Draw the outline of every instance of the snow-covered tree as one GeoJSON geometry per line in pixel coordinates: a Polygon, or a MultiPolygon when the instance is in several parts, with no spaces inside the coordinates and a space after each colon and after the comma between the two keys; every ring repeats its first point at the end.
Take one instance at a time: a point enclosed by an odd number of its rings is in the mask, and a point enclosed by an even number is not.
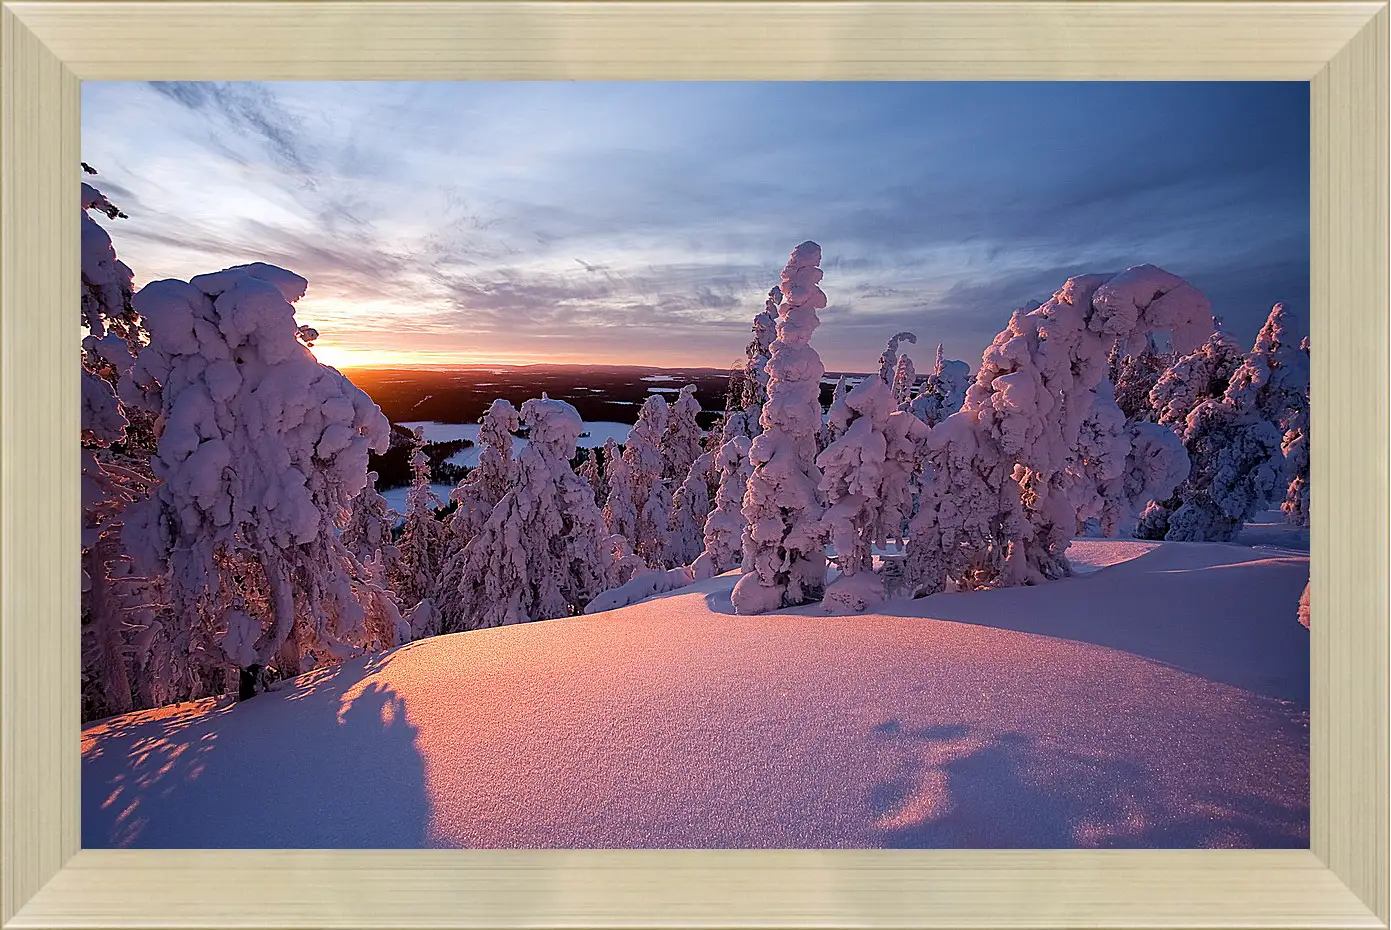
{"type": "Polygon", "coordinates": [[[378,407],[335,369],[318,363],[301,341],[292,303],[304,295],[306,280],[283,269],[258,263],[182,280],[153,281],[135,295],[134,306],[148,326],[151,342],[139,353],[129,378],[164,421],[153,469],[162,482],[152,498],[128,509],[124,532],[128,547],[148,566],[168,566],[168,589],[181,622],[221,628],[221,645],[228,659],[252,679],[267,664],[275,663],[283,675],[295,675],[307,664],[334,660],[387,645],[371,636],[354,582],[361,567],[337,534],[355,497],[367,486],[367,451],[386,449],[388,424],[378,407]]]}
{"type": "Polygon", "coordinates": [[[398,555],[393,567],[392,588],[404,609],[410,610],[420,601],[433,596],[444,565],[446,544],[444,524],[435,514],[444,504],[431,488],[431,468],[424,449],[425,441],[422,429],[416,428],[409,462],[412,469],[412,482],[407,493],[403,529],[396,543],[398,555]]]}
{"type": "Polygon", "coordinates": [[[1294,415],[1304,409],[1309,391],[1308,355],[1286,337],[1285,307],[1280,303],[1276,303],[1258,334],[1251,351],[1233,374],[1225,395],[1239,406],[1251,408],[1260,416],[1284,430],[1294,415]]]}
{"type": "Polygon", "coordinates": [[[1183,431],[1189,414],[1203,401],[1219,399],[1224,396],[1234,371],[1242,364],[1244,353],[1242,347],[1227,333],[1217,330],[1191,352],[1182,356],[1160,375],[1149,395],[1148,404],[1155,422],[1169,426],[1179,433],[1183,431]]]}
{"type": "Polygon", "coordinates": [[[1203,400],[1188,414],[1181,437],[1193,466],[1187,479],[1170,498],[1150,502],[1142,516],[1137,536],[1181,541],[1227,541],[1234,538],[1244,523],[1287,493],[1286,462],[1282,442],[1286,432],[1283,425],[1296,419],[1307,395],[1308,377],[1304,354],[1283,340],[1284,306],[1276,304],[1253,347],[1233,373],[1221,400],[1203,400]]]}
{"type": "Polygon", "coordinates": [[[704,433],[697,420],[702,405],[695,397],[696,385],[688,384],[681,389],[670,407],[667,425],[661,436],[660,447],[663,463],[662,476],[677,482],[683,481],[695,460],[703,451],[704,433]]]}
{"type": "Polygon", "coordinates": [[[364,626],[373,641],[383,644],[401,644],[439,632],[438,625],[430,623],[434,613],[433,603],[428,599],[421,601],[408,614],[402,615],[399,602],[390,589],[387,569],[382,550],[378,548],[370,559],[361,562],[361,571],[354,584],[354,590],[364,609],[364,626]]]}
{"type": "MultiPolygon", "coordinates": [[[[601,450],[597,447],[584,450],[583,460],[578,473],[590,486],[594,493],[596,501],[601,507],[606,495],[606,489],[602,478],[601,450]]],[[[611,436],[607,442],[613,442],[611,436]]]]}
{"type": "Polygon", "coordinates": [[[612,541],[588,486],[569,466],[584,424],[573,405],[543,396],[523,403],[519,417],[527,429],[529,443],[517,456],[513,484],[496,506],[480,532],[465,546],[460,597],[465,630],[579,614],[591,598],[609,586],[611,561],[606,560],[612,541]]]}
{"type": "Polygon", "coordinates": [[[948,584],[971,587],[1035,583],[1065,576],[1071,571],[1064,553],[1077,528],[1078,515],[1095,496],[1098,479],[1125,461],[1129,436],[1097,410],[1110,346],[1117,338],[1126,346],[1145,343],[1153,332],[1168,332],[1177,351],[1188,352],[1213,328],[1209,302],[1192,284],[1151,265],[1141,265],[1117,275],[1085,275],[1072,278],[1047,302],[1032,310],[1019,309],[986,351],[962,409],[934,428],[928,439],[919,511],[909,535],[908,580],[923,594],[941,590],[948,584]],[[1103,470],[1088,465],[1101,458],[1108,463],[1103,470]]]}
{"type": "Polygon", "coordinates": [[[906,409],[912,398],[917,376],[915,368],[910,356],[903,354],[898,358],[892,383],[892,395],[900,408],[906,409]]]}
{"type": "Polygon", "coordinates": [[[916,335],[907,331],[894,334],[887,342],[885,348],[880,357],[880,377],[886,385],[892,387],[898,360],[898,347],[901,342],[906,341],[911,344],[916,344],[916,335]]]}
{"type": "Polygon", "coordinates": [[[1306,586],[1301,595],[1298,606],[1297,617],[1301,625],[1308,629],[1310,628],[1310,585],[1306,581],[1306,586]]]}
{"type": "Polygon", "coordinates": [[[839,437],[815,459],[821,473],[820,488],[826,509],[822,517],[823,533],[835,549],[839,577],[826,588],[824,600],[828,613],[860,612],[883,598],[883,588],[873,571],[872,547],[880,533],[887,422],[896,405],[894,395],[880,378],[865,378],[828,412],[828,418],[836,422],[839,437]]]}
{"type": "Polygon", "coordinates": [[[889,415],[884,430],[886,448],[880,492],[879,521],[874,533],[875,542],[883,547],[892,543],[896,548],[902,545],[913,510],[914,495],[919,483],[922,460],[921,448],[929,432],[928,427],[911,412],[899,410],[889,415]]]}
{"type": "Polygon", "coordinates": [[[361,493],[352,501],[349,518],[343,528],[341,537],[344,544],[363,565],[379,558],[384,572],[383,581],[393,572],[398,553],[393,538],[393,531],[400,517],[392,511],[384,498],[376,489],[377,472],[368,472],[366,485],[361,493]]]}
{"type": "Polygon", "coordinates": [[[463,628],[462,606],[458,593],[464,583],[464,551],[469,542],[481,531],[497,505],[513,485],[516,465],[513,456],[513,433],[521,426],[518,411],[506,399],[495,399],[479,420],[478,442],[481,447],[479,461],[449,494],[456,506],[444,529],[442,565],[438,583],[432,595],[442,629],[451,633],[463,628]]]}
{"type": "Polygon", "coordinates": [[[673,504],[673,493],[668,479],[659,478],[651,483],[647,497],[638,515],[636,552],[648,565],[670,567],[673,561],[671,553],[671,527],[673,504]]]}
{"type": "Polygon", "coordinates": [[[822,278],[820,246],[810,240],[795,247],[782,273],[777,334],[766,369],[770,377],[761,416],[763,431],[753,442],[749,455],[754,467],[741,509],[750,526],[744,544],[743,574],[730,595],[736,613],[755,614],[820,598],[825,583],[825,556],[820,534],[819,473],[814,461],[822,418],[819,396],[824,367],[810,340],[819,322],[817,311],[826,307],[826,297],[818,286],[822,278]]]}
{"type": "Polygon", "coordinates": [[[742,538],[749,525],[741,510],[752,465],[749,459],[751,440],[744,435],[735,435],[724,444],[715,456],[712,469],[719,477],[714,500],[714,508],[706,519],[703,529],[704,551],[696,561],[695,574],[696,578],[712,577],[739,567],[742,560],[742,538]]]}
{"type": "Polygon", "coordinates": [[[602,455],[599,459],[600,483],[597,499],[602,507],[609,494],[609,468],[621,457],[623,449],[614,437],[610,436],[606,439],[602,449],[602,455]]]}
{"type": "Polygon", "coordinates": [[[637,421],[630,431],[623,454],[631,469],[639,500],[645,500],[652,483],[662,477],[664,470],[664,460],[661,449],[662,439],[670,420],[670,406],[660,394],[650,394],[639,409],[637,421]]]}
{"type": "Polygon", "coordinates": [[[679,488],[673,494],[673,511],[668,556],[673,565],[689,565],[704,551],[704,527],[711,510],[710,487],[711,473],[715,456],[707,451],[696,458],[679,488]]]}
{"type": "MultiPolygon", "coordinates": [[[[624,447],[623,457],[627,466],[627,480],[631,482],[632,498],[637,514],[635,534],[629,537],[639,555],[650,560],[665,551],[667,526],[670,513],[670,489],[658,490],[654,497],[654,485],[661,482],[666,467],[661,445],[670,419],[670,406],[660,394],[651,394],[644,402],[624,447]],[[655,522],[664,503],[666,511],[660,523],[655,522]],[[644,523],[644,512],[653,518],[644,523]]],[[[610,532],[621,532],[611,524],[610,532]]],[[[615,493],[611,487],[610,497],[615,493]]]]}
{"type": "MultiPolygon", "coordinates": [[[[838,437],[839,422],[829,417],[824,418],[822,427],[819,448],[823,449],[835,442],[838,437]]],[[[828,412],[841,404],[848,391],[847,375],[841,373],[838,378],[833,390],[831,402],[828,412]]]]}
{"type": "Polygon", "coordinates": [[[457,505],[447,524],[448,548],[456,555],[478,531],[512,484],[515,463],[513,457],[514,433],[520,426],[519,414],[515,407],[506,399],[495,399],[479,419],[478,443],[480,447],[479,463],[450,491],[450,499],[457,505]]]}
{"type": "Polygon", "coordinates": [[[117,397],[116,382],[129,371],[145,337],[132,304],[132,271],[118,259],[108,233],[89,213],[94,210],[111,219],[125,216],[93,187],[82,185],[81,250],[81,322],[87,334],[83,340],[80,391],[82,443],[82,494],[83,678],[96,690],[90,698],[84,685],[84,704],[109,713],[123,713],[134,708],[126,635],[130,617],[130,600],[149,601],[148,584],[128,570],[120,542],[123,513],[128,505],[147,498],[155,482],[146,462],[119,455],[115,448],[127,443],[131,416],[117,397]]]}
{"type": "Polygon", "coordinates": [[[1189,477],[1169,499],[1151,501],[1143,513],[1136,535],[1142,538],[1160,538],[1173,541],[1228,541],[1234,538],[1244,523],[1270,504],[1282,489],[1283,461],[1280,430],[1249,406],[1225,400],[1203,401],[1189,416],[1182,439],[1193,466],[1189,477]]]}
{"type": "Polygon", "coordinates": [[[442,615],[430,597],[420,601],[401,616],[407,632],[402,635],[402,642],[412,641],[438,635],[443,631],[443,620],[442,615]]]}
{"type": "Polygon", "coordinates": [[[967,590],[987,586],[1002,575],[1009,534],[1022,534],[1024,520],[1017,482],[1013,483],[1013,462],[1002,455],[987,433],[978,428],[978,420],[972,411],[960,411],[930,429],[922,445],[923,459],[917,509],[910,522],[905,561],[905,576],[915,597],[934,594],[952,587],[967,590]]]}
{"type": "Polygon", "coordinates": [[[971,381],[969,367],[964,361],[944,359],[943,346],[938,344],[934,368],[927,378],[921,393],[912,399],[908,408],[916,417],[932,427],[960,409],[971,381]]]}
{"type": "Polygon", "coordinates": [[[1308,402],[1306,397],[1303,407],[1291,417],[1282,442],[1282,452],[1285,458],[1286,472],[1289,482],[1281,508],[1287,523],[1297,526],[1309,526],[1310,460],[1309,437],[1309,415],[1308,402]]]}
{"type": "Polygon", "coordinates": [[[1188,456],[1179,438],[1167,427],[1141,420],[1129,422],[1112,395],[1110,381],[1103,381],[1097,386],[1095,402],[1079,433],[1078,460],[1073,469],[1083,477],[1076,494],[1078,531],[1095,532],[1108,537],[1118,535],[1123,526],[1129,527],[1135,517],[1151,499],[1168,497],[1189,474],[1188,456]]]}
{"type": "Polygon", "coordinates": [[[638,511],[636,502],[637,490],[632,469],[624,455],[606,455],[604,475],[608,488],[602,514],[608,532],[622,536],[631,542],[637,538],[638,511]]]}
{"type": "Polygon", "coordinates": [[[1174,355],[1159,352],[1148,343],[1141,352],[1134,354],[1121,354],[1118,342],[1110,365],[1116,403],[1128,422],[1143,421],[1154,421],[1156,417],[1150,396],[1159,379],[1176,361],[1174,355]]]}
{"type": "Polygon", "coordinates": [[[762,405],[766,399],[768,376],[765,367],[771,353],[771,345],[775,337],[778,315],[778,307],[782,299],[782,292],[776,285],[768,292],[764,309],[753,318],[752,327],[753,338],[746,348],[746,361],[744,371],[742,407],[752,413],[750,425],[756,427],[762,405]]]}

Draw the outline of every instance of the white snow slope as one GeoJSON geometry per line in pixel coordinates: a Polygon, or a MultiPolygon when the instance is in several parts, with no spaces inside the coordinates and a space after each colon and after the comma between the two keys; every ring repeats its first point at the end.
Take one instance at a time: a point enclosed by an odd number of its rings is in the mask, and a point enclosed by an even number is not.
{"type": "Polygon", "coordinates": [[[816,615],[817,605],[758,616],[733,616],[728,603],[735,572],[614,612],[433,638],[368,659],[308,673],[279,690],[240,704],[213,699],[99,721],[83,730],[83,846],[180,847],[1305,847],[1309,841],[1308,632],[1294,620],[1308,557],[1228,545],[1078,540],[1071,551],[1091,572],[1048,585],[890,602],[881,613],[835,618],[816,615]]]}

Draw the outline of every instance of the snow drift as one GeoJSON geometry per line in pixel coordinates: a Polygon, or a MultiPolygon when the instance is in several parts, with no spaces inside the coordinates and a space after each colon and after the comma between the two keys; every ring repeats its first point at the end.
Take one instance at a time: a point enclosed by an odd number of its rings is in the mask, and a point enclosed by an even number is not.
{"type": "Polygon", "coordinates": [[[1294,621],[1308,558],[1225,545],[1086,540],[1068,552],[1080,575],[1053,584],[892,602],[865,616],[828,619],[813,605],[752,617],[731,614],[732,573],[611,613],[443,636],[311,673],[241,705],[212,699],[129,714],[90,725],[83,733],[82,828],[86,847],[1306,847],[1309,839],[1308,632],[1294,621]]]}

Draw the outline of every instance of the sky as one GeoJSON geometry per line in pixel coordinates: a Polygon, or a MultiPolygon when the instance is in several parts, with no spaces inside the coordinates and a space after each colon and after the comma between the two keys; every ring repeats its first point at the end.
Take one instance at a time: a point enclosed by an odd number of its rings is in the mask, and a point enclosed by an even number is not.
{"type": "Polygon", "coordinates": [[[1229,331],[1249,342],[1273,303],[1282,300],[1302,331],[1309,301],[1309,122],[1308,83],[83,83],[83,159],[100,172],[92,181],[130,217],[103,222],[139,285],[261,260],[294,270],[311,282],[296,316],[321,331],[318,356],[334,366],[558,362],[727,367],[741,359],[751,324],[794,245],[808,238],[821,243],[828,303],[814,341],[829,370],[869,371],[888,337],[901,329],[916,333],[915,362],[926,368],[939,341],[948,355],[973,362],[1025,300],[1045,300],[1071,275],[1155,263],[1203,288],[1229,331]]]}

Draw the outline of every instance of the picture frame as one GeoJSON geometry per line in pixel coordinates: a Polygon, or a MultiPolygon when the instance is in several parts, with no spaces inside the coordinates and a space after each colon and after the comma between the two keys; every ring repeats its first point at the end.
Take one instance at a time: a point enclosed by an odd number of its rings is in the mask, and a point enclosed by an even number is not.
{"type": "Polygon", "coordinates": [[[0,82],[0,805],[0,927],[331,926],[1386,927],[1391,909],[1388,749],[1388,419],[1390,341],[1388,42],[1391,18],[1386,2],[362,2],[0,2],[4,62],[0,82]],[[1277,851],[600,851],[153,851],[79,849],[79,456],[77,340],[81,80],[500,80],[824,80],[1308,80],[1311,106],[1311,310],[1313,442],[1311,772],[1311,849],[1277,851]]]}

